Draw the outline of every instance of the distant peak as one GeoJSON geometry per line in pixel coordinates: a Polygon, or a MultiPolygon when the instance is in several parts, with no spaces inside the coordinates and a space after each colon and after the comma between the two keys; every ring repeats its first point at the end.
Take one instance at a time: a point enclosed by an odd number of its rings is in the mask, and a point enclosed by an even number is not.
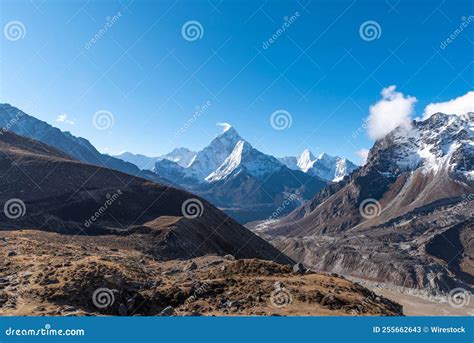
{"type": "Polygon", "coordinates": [[[299,157],[297,163],[297,165],[302,171],[307,172],[312,166],[314,164],[315,158],[311,151],[309,149],[305,149],[299,157]]]}
{"type": "Polygon", "coordinates": [[[300,158],[302,158],[312,160],[316,159],[315,158],[313,154],[309,149],[306,149],[301,153],[300,158]]]}
{"type": "Polygon", "coordinates": [[[195,153],[195,152],[187,148],[183,147],[176,147],[178,148],[174,148],[169,154],[178,153],[195,153]]]}
{"type": "Polygon", "coordinates": [[[320,160],[332,160],[339,159],[339,157],[338,156],[334,156],[336,157],[327,154],[327,153],[324,152],[320,154],[317,159],[320,160]]]}
{"type": "Polygon", "coordinates": [[[233,147],[239,140],[243,140],[243,139],[235,129],[235,128],[229,125],[225,127],[223,132],[219,134],[216,138],[219,141],[223,141],[227,142],[228,141],[233,147]]]}

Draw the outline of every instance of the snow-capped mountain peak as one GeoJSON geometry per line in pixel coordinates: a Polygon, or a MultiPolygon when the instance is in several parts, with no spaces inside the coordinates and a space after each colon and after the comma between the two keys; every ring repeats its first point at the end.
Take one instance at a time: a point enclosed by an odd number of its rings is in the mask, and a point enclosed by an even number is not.
{"type": "Polygon", "coordinates": [[[252,176],[258,178],[263,177],[277,170],[283,166],[282,163],[272,156],[267,155],[255,149],[247,142],[241,139],[235,146],[232,152],[219,168],[210,174],[206,179],[209,182],[215,182],[224,179],[233,173],[236,173],[244,170],[252,176]]]}
{"type": "Polygon", "coordinates": [[[318,160],[333,161],[335,159],[340,157],[333,157],[324,152],[320,154],[317,158],[318,160]]]}
{"type": "Polygon", "coordinates": [[[353,170],[357,169],[357,166],[348,160],[344,158],[337,156],[334,157],[322,152],[307,171],[307,173],[311,174],[330,181],[337,182],[343,179],[346,175],[350,174],[353,170]]]}
{"type": "Polygon", "coordinates": [[[153,170],[156,162],[166,160],[174,162],[180,166],[184,168],[188,167],[193,160],[197,153],[186,148],[175,148],[174,150],[167,154],[157,157],[150,157],[143,155],[126,152],[113,156],[115,157],[134,164],[143,170],[153,170]]]}
{"type": "Polygon", "coordinates": [[[206,181],[212,182],[220,180],[225,178],[237,169],[242,167],[241,163],[243,154],[244,154],[244,150],[248,150],[251,149],[251,145],[242,140],[240,140],[235,146],[232,152],[226,159],[219,168],[206,177],[206,181]]]}
{"type": "Polygon", "coordinates": [[[325,180],[330,181],[337,182],[343,179],[343,178],[354,170],[358,168],[355,164],[345,158],[335,157],[329,155],[323,152],[316,158],[309,149],[305,149],[299,157],[285,157],[278,159],[289,168],[295,170],[300,170],[308,174],[319,177],[325,180]]]}
{"type": "Polygon", "coordinates": [[[232,127],[228,127],[225,131],[213,139],[211,143],[197,154],[186,170],[187,175],[202,181],[204,179],[219,167],[233,151],[237,143],[242,140],[242,139],[236,130],[232,127]]]}
{"type": "Polygon", "coordinates": [[[159,157],[158,160],[164,159],[169,160],[176,163],[180,166],[184,168],[188,167],[194,159],[196,155],[196,152],[195,152],[183,147],[179,148],[176,148],[172,151],[169,153],[159,157]]]}
{"type": "Polygon", "coordinates": [[[312,167],[315,161],[315,157],[309,149],[305,149],[299,157],[297,163],[297,165],[301,171],[306,172],[312,167]]]}
{"type": "Polygon", "coordinates": [[[469,180],[474,180],[473,166],[474,162],[474,112],[462,115],[437,113],[422,121],[415,121],[410,130],[400,128],[396,129],[383,139],[377,141],[369,156],[372,163],[377,163],[383,167],[383,171],[389,175],[395,175],[400,171],[413,171],[420,168],[423,173],[431,173],[435,174],[443,170],[451,174],[456,174],[469,180]]]}

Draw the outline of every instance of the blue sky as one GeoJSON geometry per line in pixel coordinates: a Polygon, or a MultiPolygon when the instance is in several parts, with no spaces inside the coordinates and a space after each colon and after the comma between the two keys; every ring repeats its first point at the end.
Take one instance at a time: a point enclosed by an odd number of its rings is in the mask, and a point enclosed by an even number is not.
{"type": "Polygon", "coordinates": [[[316,154],[323,151],[358,161],[356,150],[372,147],[373,141],[361,129],[369,111],[369,106],[379,100],[382,88],[397,84],[397,91],[417,98],[416,113],[420,116],[428,103],[451,100],[473,89],[474,21],[445,46],[440,46],[474,11],[471,1],[341,1],[180,1],[80,1],[6,0],[0,6],[0,20],[4,33],[0,41],[1,64],[0,102],[6,102],[56,126],[88,139],[102,152],[117,153],[125,150],[148,155],[161,155],[181,145],[198,151],[222,130],[216,122],[230,122],[243,137],[263,152],[278,156],[295,155],[308,147],[316,154]],[[275,130],[270,123],[271,114],[282,109],[291,116],[291,126],[283,130],[275,130]],[[93,124],[94,113],[103,110],[110,112],[114,120],[112,127],[100,131],[93,124]],[[188,21],[196,21],[203,27],[197,40],[186,40],[181,30],[188,21]],[[361,37],[360,26],[367,21],[375,21],[381,29],[375,40],[361,37]],[[14,20],[23,24],[21,39],[7,39],[6,26],[14,20]],[[196,106],[206,107],[196,115],[196,106]],[[100,33],[108,21],[112,25],[100,33]],[[282,31],[285,20],[290,24],[282,31]],[[63,114],[63,122],[56,121],[63,114]]]}

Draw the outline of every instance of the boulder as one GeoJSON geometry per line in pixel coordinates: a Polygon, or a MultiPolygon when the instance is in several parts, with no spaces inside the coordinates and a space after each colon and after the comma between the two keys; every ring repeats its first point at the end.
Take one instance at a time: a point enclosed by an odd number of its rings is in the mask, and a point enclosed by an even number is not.
{"type": "Polygon", "coordinates": [[[160,316],[173,316],[175,313],[175,311],[173,307],[171,306],[169,306],[167,307],[161,311],[160,316]]]}
{"type": "Polygon", "coordinates": [[[306,271],[306,269],[302,263],[296,263],[293,267],[293,272],[297,274],[304,274],[306,271]]]}

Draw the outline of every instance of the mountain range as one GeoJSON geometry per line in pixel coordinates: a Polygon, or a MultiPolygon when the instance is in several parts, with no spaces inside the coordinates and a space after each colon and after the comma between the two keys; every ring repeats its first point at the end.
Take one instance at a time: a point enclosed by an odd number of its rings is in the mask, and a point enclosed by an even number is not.
{"type": "Polygon", "coordinates": [[[474,197],[474,113],[460,115],[436,113],[424,121],[413,121],[410,128],[399,127],[377,141],[370,151],[366,164],[339,183],[333,183],[318,193],[309,201],[284,218],[252,224],[247,225],[296,260],[302,261],[316,269],[345,274],[357,278],[436,293],[448,292],[455,287],[472,290],[474,279],[473,263],[474,259],[474,208],[472,204],[474,197]]]}
{"type": "Polygon", "coordinates": [[[91,164],[116,170],[129,174],[146,178],[152,181],[167,183],[155,174],[145,170],[141,171],[136,165],[108,155],[102,154],[87,140],[83,138],[74,136],[68,131],[64,132],[59,129],[24,112],[8,104],[0,104],[0,126],[17,134],[34,139],[54,147],[77,159],[91,164]]]}
{"type": "Polygon", "coordinates": [[[278,159],[289,168],[295,170],[300,170],[311,175],[313,175],[325,180],[335,182],[341,181],[346,176],[350,174],[359,167],[355,165],[355,164],[348,160],[337,156],[335,157],[329,155],[325,153],[321,154],[316,158],[310,150],[306,149],[299,157],[293,157],[291,156],[278,159]]]}
{"type": "MultiPolygon", "coordinates": [[[[275,260],[282,263],[301,262],[313,269],[335,273],[383,287],[404,287],[423,294],[444,294],[455,288],[473,291],[474,231],[474,114],[435,114],[424,120],[413,121],[410,126],[399,127],[375,142],[364,166],[358,167],[345,159],[322,154],[316,157],[307,149],[298,157],[275,158],[256,149],[231,126],[198,152],[183,148],[155,158],[124,153],[121,157],[134,163],[100,153],[86,140],[61,131],[9,105],[0,105],[0,166],[3,175],[1,201],[6,203],[11,198],[20,198],[26,203],[27,215],[13,222],[7,218],[1,218],[0,223],[3,227],[37,228],[66,234],[83,233],[90,235],[125,236],[146,235],[146,245],[141,239],[137,249],[161,259],[190,258],[195,249],[200,256],[207,254],[232,254],[240,257],[275,260]],[[123,193],[110,211],[85,227],[84,213],[93,213],[118,190],[123,193]],[[182,215],[181,204],[192,198],[198,200],[205,214],[192,221],[182,215]],[[251,233],[242,224],[262,238],[251,233]]],[[[136,239],[125,241],[133,245],[136,239]]]]}
{"type": "Polygon", "coordinates": [[[242,223],[269,218],[275,215],[280,216],[288,213],[310,198],[316,192],[326,186],[327,181],[301,171],[288,168],[275,157],[262,153],[241,137],[235,128],[228,126],[226,130],[212,140],[210,144],[196,154],[188,167],[183,167],[174,162],[164,159],[155,163],[154,172],[176,184],[190,191],[203,197],[217,206],[232,217],[242,223]],[[277,215],[275,209],[280,209],[277,215]]]}
{"type": "Polygon", "coordinates": [[[0,131],[0,202],[4,205],[0,217],[0,253],[5,259],[0,280],[0,315],[32,316],[111,315],[119,316],[220,315],[403,315],[402,306],[342,277],[307,271],[293,261],[273,246],[226,215],[210,203],[183,190],[160,184],[135,176],[81,161],[50,145],[13,133],[9,124],[0,131]],[[298,303],[292,306],[293,295],[298,303]]]}
{"type": "Polygon", "coordinates": [[[306,170],[289,168],[279,160],[272,156],[261,153],[242,138],[233,127],[229,127],[206,147],[198,152],[185,148],[177,148],[164,156],[150,157],[125,152],[116,156],[103,155],[86,139],[74,136],[69,132],[64,132],[8,104],[0,104],[0,126],[7,127],[13,132],[48,144],[81,161],[119,171],[160,183],[182,188],[204,197],[242,223],[253,221],[286,214],[300,205],[333,179],[349,173],[353,165],[348,161],[337,158],[327,158],[328,163],[324,164],[322,160],[312,161],[314,166],[306,170]],[[341,169],[337,161],[344,161],[350,168],[341,169]],[[317,171],[316,165],[322,165],[317,171]]]}
{"type": "MultiPolygon", "coordinates": [[[[200,154],[183,147],[175,149],[169,153],[158,157],[150,157],[139,154],[134,154],[130,152],[124,152],[114,157],[136,165],[141,169],[161,171],[166,170],[166,165],[173,169],[173,167],[166,162],[170,161],[187,170],[186,173],[189,177],[195,177],[197,182],[202,182],[202,179],[212,182],[211,174],[216,173],[217,169],[220,168],[225,158],[229,157],[229,146],[235,148],[236,144],[242,139],[234,128],[228,127],[224,133],[228,131],[230,132],[224,136],[229,140],[217,148],[215,142],[213,147],[203,149],[200,154]],[[205,156],[211,152],[212,158],[205,156]]],[[[301,171],[310,175],[316,176],[328,182],[338,182],[358,168],[359,167],[347,159],[322,153],[316,158],[309,149],[305,149],[298,157],[289,156],[276,159],[288,168],[301,171]]],[[[274,168],[278,165],[274,163],[274,168]]]]}
{"type": "MultiPolygon", "coordinates": [[[[317,191],[323,188],[327,183],[340,180],[358,167],[348,160],[323,154],[317,159],[307,150],[298,158],[288,157],[281,159],[262,153],[241,137],[234,127],[228,126],[225,131],[216,137],[208,146],[196,153],[184,148],[179,148],[168,154],[157,158],[148,158],[146,164],[150,166],[151,160],[155,162],[153,170],[159,176],[177,185],[202,196],[242,223],[287,214],[307,200],[317,191]],[[294,167],[289,161],[295,159],[294,167]],[[305,157],[307,168],[303,167],[305,157]]],[[[128,153],[114,156],[133,163],[141,156],[128,153]]]]}
{"type": "Polygon", "coordinates": [[[164,160],[168,160],[176,163],[180,166],[185,168],[188,167],[196,155],[196,153],[186,148],[177,148],[169,153],[161,156],[155,157],[150,157],[143,155],[139,154],[135,154],[128,152],[124,152],[118,155],[114,155],[113,157],[120,159],[133,164],[143,170],[153,170],[156,162],[164,160]]]}

